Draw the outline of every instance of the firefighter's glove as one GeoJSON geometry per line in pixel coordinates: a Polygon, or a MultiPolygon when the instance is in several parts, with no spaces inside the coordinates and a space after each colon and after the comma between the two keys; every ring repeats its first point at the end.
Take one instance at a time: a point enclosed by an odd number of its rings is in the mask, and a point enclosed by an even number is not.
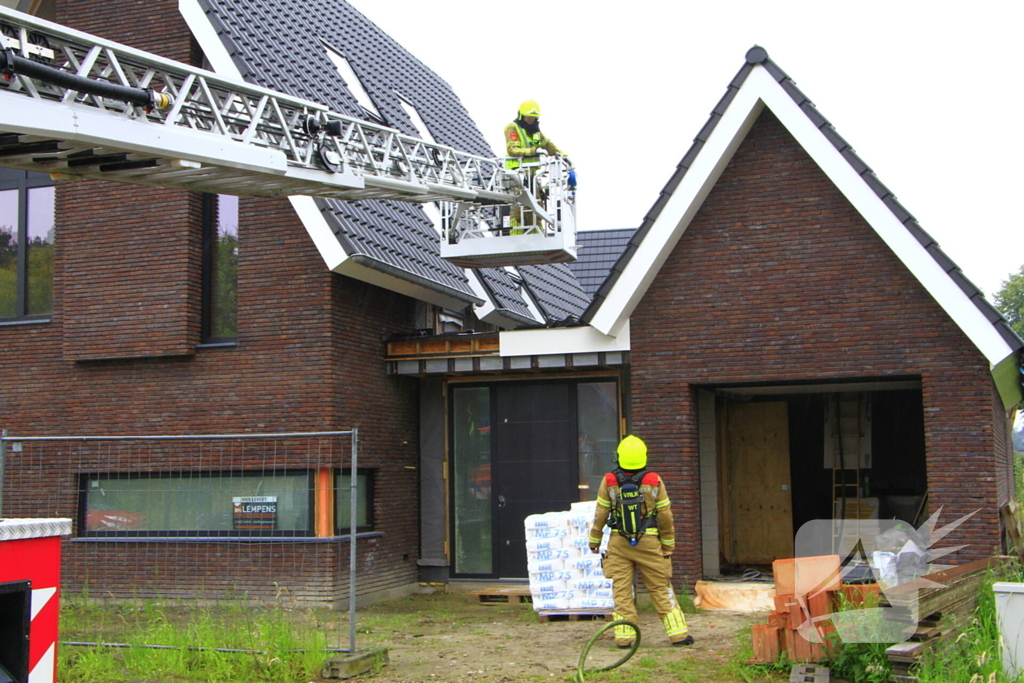
{"type": "Polygon", "coordinates": [[[537,147],[536,150],[536,155],[542,157],[546,157],[548,154],[548,152],[545,148],[541,147],[537,147]]]}

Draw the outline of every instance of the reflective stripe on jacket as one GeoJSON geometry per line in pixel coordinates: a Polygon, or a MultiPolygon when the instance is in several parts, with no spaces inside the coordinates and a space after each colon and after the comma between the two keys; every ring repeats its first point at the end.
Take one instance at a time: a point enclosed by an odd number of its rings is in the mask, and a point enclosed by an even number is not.
{"type": "Polygon", "coordinates": [[[562,154],[561,150],[539,130],[531,136],[514,121],[507,125],[504,131],[507,157],[513,157],[506,160],[506,168],[512,169],[520,167],[521,161],[528,163],[538,161],[537,148],[543,148],[551,154],[562,154]]]}

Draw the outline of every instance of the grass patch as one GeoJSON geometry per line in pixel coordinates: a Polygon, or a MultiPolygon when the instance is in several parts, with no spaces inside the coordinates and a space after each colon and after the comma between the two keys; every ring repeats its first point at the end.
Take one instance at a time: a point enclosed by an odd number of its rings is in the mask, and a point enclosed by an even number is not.
{"type": "Polygon", "coordinates": [[[996,615],[995,600],[992,584],[998,581],[1024,582],[1024,568],[1017,565],[999,574],[991,571],[981,590],[977,608],[968,626],[963,629],[959,636],[937,648],[930,648],[917,671],[920,683],[944,683],[948,681],[961,681],[991,683],[1023,680],[1024,676],[1012,679],[1003,675],[1001,663],[1000,637],[996,615]]]}
{"type": "Polygon", "coordinates": [[[150,604],[139,607],[102,607],[71,599],[63,602],[61,616],[62,642],[107,643],[87,646],[63,645],[59,648],[59,668],[62,683],[114,683],[137,681],[233,683],[240,680],[251,680],[269,683],[303,683],[317,676],[328,654],[328,632],[309,614],[297,614],[278,607],[254,607],[240,603],[212,608],[181,605],[161,606],[150,604]]]}

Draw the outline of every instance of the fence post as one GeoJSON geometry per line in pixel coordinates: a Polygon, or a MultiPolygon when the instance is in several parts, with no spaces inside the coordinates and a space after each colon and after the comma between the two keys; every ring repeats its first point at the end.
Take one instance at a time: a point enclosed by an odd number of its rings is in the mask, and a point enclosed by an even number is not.
{"type": "Polygon", "coordinates": [[[349,591],[350,595],[349,616],[349,654],[355,655],[356,619],[356,590],[357,550],[356,546],[357,512],[357,477],[358,455],[358,427],[353,427],[351,441],[352,458],[350,474],[350,563],[349,571],[350,577],[349,591]]]}
{"type": "Polygon", "coordinates": [[[4,476],[6,459],[7,437],[9,432],[5,429],[0,430],[0,519],[3,519],[3,502],[4,476]]]}

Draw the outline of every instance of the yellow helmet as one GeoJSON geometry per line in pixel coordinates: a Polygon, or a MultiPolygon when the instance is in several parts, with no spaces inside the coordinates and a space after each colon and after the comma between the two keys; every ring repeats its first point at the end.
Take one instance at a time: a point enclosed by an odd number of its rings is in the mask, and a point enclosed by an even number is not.
{"type": "Polygon", "coordinates": [[[519,115],[521,116],[540,117],[541,113],[539,105],[535,100],[527,100],[522,102],[519,108],[519,115]]]}
{"type": "Polygon", "coordinates": [[[617,448],[618,460],[619,465],[622,469],[630,472],[634,472],[644,468],[647,463],[647,447],[643,440],[633,435],[629,435],[622,440],[617,448]]]}

